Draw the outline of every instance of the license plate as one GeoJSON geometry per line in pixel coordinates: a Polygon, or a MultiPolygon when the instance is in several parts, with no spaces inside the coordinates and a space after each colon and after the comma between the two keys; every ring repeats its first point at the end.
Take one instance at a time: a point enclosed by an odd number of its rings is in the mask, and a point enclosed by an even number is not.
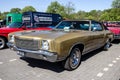
{"type": "Polygon", "coordinates": [[[18,51],[17,54],[23,57],[25,56],[25,53],[20,51],[18,51]]]}

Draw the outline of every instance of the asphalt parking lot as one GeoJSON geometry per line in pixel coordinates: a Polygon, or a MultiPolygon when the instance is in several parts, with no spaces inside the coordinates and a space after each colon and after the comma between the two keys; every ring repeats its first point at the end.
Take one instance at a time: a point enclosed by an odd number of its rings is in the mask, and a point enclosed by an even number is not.
{"type": "Polygon", "coordinates": [[[44,61],[32,59],[22,58],[15,53],[17,52],[12,51],[7,48],[2,50],[0,50],[0,80],[120,80],[120,41],[115,41],[117,42],[113,42],[113,44],[108,51],[104,51],[100,49],[92,52],[88,54],[83,56],[82,58],[82,62],[81,64],[76,70],[72,71],[67,71],[63,69],[60,63],[52,63],[44,61]]]}

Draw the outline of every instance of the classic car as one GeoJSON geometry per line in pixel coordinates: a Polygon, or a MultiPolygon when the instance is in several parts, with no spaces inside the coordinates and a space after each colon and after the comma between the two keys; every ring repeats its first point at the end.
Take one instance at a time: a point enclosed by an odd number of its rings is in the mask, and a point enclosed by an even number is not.
{"type": "Polygon", "coordinates": [[[14,22],[5,27],[0,28],[0,49],[1,49],[5,48],[8,41],[8,34],[12,32],[14,32],[26,30],[51,30],[51,28],[44,26],[45,27],[40,26],[42,27],[28,27],[24,25],[20,22],[14,22]]]}
{"type": "Polygon", "coordinates": [[[106,22],[105,25],[114,35],[114,39],[120,39],[120,22],[118,21],[108,21],[110,22],[106,22]]]}
{"type": "Polygon", "coordinates": [[[17,54],[23,57],[27,57],[32,58],[44,60],[51,62],[56,62],[60,61],[64,63],[63,65],[65,69],[69,70],[73,70],[77,68],[80,64],[82,55],[97,49],[100,48],[108,49],[109,48],[111,43],[110,43],[113,39],[113,34],[108,30],[104,27],[102,23],[92,20],[78,20],[80,21],[74,20],[64,20],[57,25],[55,29],[48,31],[34,31],[36,30],[29,31],[25,31],[17,32],[9,34],[9,42],[8,44],[9,48],[14,50],[17,51],[17,54]]]}

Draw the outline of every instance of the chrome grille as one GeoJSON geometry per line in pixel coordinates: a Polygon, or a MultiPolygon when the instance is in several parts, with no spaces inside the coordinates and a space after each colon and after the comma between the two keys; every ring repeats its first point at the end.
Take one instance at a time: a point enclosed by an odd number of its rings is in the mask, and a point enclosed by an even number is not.
{"type": "Polygon", "coordinates": [[[39,50],[40,46],[39,40],[27,39],[23,39],[15,37],[15,44],[18,48],[30,50],[39,50]]]}

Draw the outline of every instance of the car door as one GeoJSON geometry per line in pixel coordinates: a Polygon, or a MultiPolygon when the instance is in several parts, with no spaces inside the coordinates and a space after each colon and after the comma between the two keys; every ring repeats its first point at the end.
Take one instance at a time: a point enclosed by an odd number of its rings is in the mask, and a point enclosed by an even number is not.
{"type": "Polygon", "coordinates": [[[103,25],[102,27],[101,23],[97,22],[92,22],[91,25],[91,33],[93,37],[92,36],[93,40],[92,44],[93,42],[92,46],[93,44],[93,49],[99,48],[104,45],[104,37],[105,37],[103,25]]]}
{"type": "Polygon", "coordinates": [[[81,21],[80,23],[79,21],[80,29],[81,30],[85,31],[84,32],[84,39],[85,37],[84,42],[84,46],[85,44],[84,48],[85,46],[83,53],[87,53],[93,50],[94,46],[94,42],[93,44],[94,40],[94,35],[92,31],[90,31],[90,27],[91,29],[90,24],[92,22],[88,21],[81,21]]]}

